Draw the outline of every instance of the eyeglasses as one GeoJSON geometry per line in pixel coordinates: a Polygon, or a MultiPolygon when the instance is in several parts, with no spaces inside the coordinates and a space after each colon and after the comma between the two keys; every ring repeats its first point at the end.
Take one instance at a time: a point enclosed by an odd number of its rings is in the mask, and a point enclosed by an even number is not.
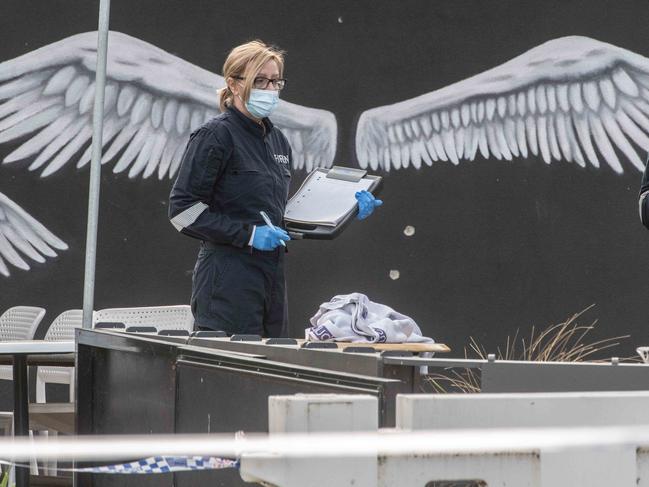
{"type": "MultiPolygon", "coordinates": [[[[272,84],[273,88],[277,90],[282,90],[285,86],[287,80],[282,78],[276,79],[269,79],[265,77],[255,77],[253,83],[253,87],[257,89],[267,89],[269,84],[272,84]]],[[[234,79],[245,80],[245,77],[237,76],[233,76],[234,79]]]]}

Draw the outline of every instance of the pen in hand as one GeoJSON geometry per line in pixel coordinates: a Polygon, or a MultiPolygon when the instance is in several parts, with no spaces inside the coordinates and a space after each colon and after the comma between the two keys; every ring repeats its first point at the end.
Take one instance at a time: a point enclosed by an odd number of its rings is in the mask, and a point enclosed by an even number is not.
{"type": "MultiPolygon", "coordinates": [[[[260,210],[260,214],[267,226],[273,230],[276,230],[275,226],[272,223],[266,212],[262,210],[261,212],[260,210]]],[[[286,243],[282,240],[280,240],[280,244],[285,247],[286,247],[286,243]]]]}

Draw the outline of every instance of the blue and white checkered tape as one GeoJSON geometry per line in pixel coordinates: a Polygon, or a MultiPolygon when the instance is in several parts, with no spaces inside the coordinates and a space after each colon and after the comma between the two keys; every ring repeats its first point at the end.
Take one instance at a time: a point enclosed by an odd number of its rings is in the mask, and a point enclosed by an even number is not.
{"type": "Polygon", "coordinates": [[[187,457],[178,457],[156,456],[128,463],[94,467],[79,468],[74,470],[80,472],[118,474],[152,474],[182,471],[203,470],[208,470],[228,468],[238,468],[238,461],[214,457],[195,456],[187,457]]]}
{"type": "MultiPolygon", "coordinates": [[[[95,467],[73,468],[59,468],[60,471],[88,473],[103,474],[155,474],[186,471],[190,471],[211,470],[229,468],[239,468],[239,461],[236,460],[205,456],[172,457],[168,456],[155,456],[133,462],[95,467]]],[[[20,467],[29,468],[29,465],[22,465],[0,460],[0,463],[20,467]]]]}

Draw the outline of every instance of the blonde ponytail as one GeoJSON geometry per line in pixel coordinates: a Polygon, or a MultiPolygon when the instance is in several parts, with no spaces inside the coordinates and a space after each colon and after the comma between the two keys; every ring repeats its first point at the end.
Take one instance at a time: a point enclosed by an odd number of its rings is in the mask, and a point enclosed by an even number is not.
{"type": "Polygon", "coordinates": [[[223,88],[217,90],[217,95],[219,103],[219,108],[221,112],[225,111],[227,107],[231,106],[233,101],[234,95],[227,85],[223,88]]]}

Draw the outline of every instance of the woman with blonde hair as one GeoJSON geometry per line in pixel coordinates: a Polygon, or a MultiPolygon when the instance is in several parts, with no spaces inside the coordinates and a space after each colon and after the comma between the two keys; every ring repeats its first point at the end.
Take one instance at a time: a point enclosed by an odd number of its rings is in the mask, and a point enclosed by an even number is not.
{"type": "Polygon", "coordinates": [[[279,102],[279,92],[285,87],[283,51],[257,40],[234,47],[223,65],[223,75],[227,86],[218,92],[221,113],[191,134],[177,177],[170,194],[169,215],[172,224],[182,233],[202,241],[193,274],[191,304],[197,329],[222,330],[229,334],[256,334],[273,337],[286,336],[287,314],[284,268],[285,249],[289,236],[281,227],[290,184],[292,153],[287,139],[268,117],[279,102]],[[272,225],[265,224],[261,211],[267,213],[272,225]]]}

